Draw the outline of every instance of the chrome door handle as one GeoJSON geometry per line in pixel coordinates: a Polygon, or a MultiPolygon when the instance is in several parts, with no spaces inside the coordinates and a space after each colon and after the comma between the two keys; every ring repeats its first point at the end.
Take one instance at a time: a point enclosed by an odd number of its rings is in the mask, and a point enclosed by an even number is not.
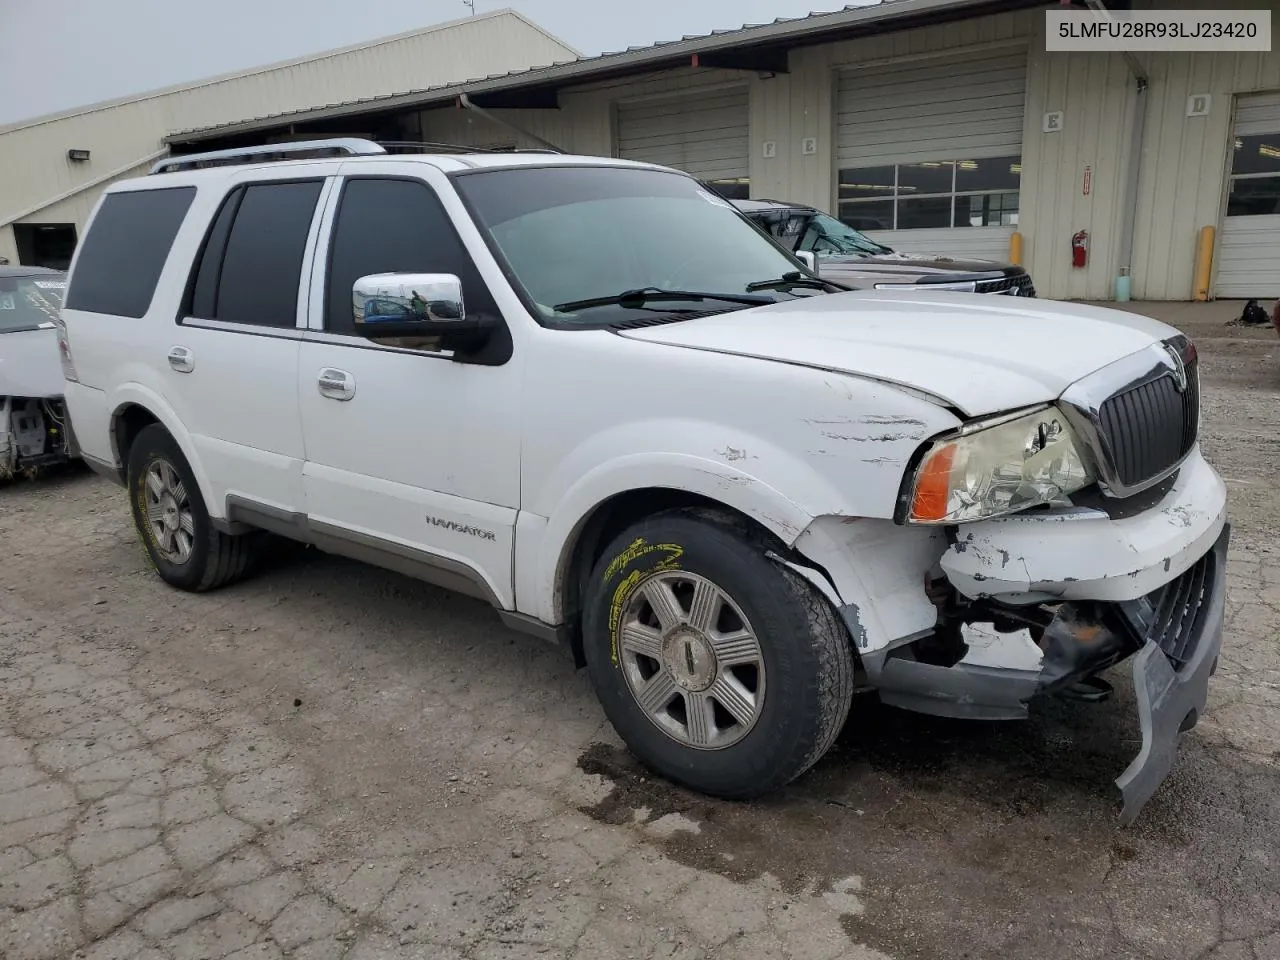
{"type": "Polygon", "coordinates": [[[191,373],[194,367],[194,358],[191,350],[182,346],[173,346],[168,353],[167,359],[171,368],[177,372],[184,373],[191,373]]]}
{"type": "Polygon", "coordinates": [[[351,400],[355,395],[355,381],[353,376],[348,372],[333,368],[325,368],[320,371],[318,379],[319,392],[325,397],[341,401],[351,400]]]}

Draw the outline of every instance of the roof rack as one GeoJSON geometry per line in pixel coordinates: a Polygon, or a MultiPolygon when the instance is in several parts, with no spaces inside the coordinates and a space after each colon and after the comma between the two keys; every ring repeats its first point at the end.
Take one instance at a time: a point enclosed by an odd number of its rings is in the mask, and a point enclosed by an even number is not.
{"type": "Polygon", "coordinates": [[[335,138],[323,140],[304,141],[231,149],[170,157],[159,161],[150,169],[150,175],[216,166],[245,164],[294,159],[340,156],[375,155],[388,153],[384,147],[372,141],[358,138],[335,138]]]}
{"type": "Polygon", "coordinates": [[[285,160],[343,156],[359,156],[416,153],[555,153],[559,151],[540,148],[521,148],[499,149],[432,141],[375,141],[358,138],[334,138],[329,139],[273,144],[175,156],[158,161],[150,170],[150,175],[210,167],[262,163],[285,160]]]}
{"type": "Polygon", "coordinates": [[[485,153],[498,152],[490,148],[434,141],[378,141],[378,145],[382,146],[389,153],[413,153],[417,152],[436,153],[485,153]]]}
{"type": "Polygon", "coordinates": [[[484,147],[433,141],[377,141],[390,153],[408,153],[417,152],[440,153],[473,153],[492,154],[531,153],[560,155],[563,151],[556,149],[537,147],[484,147]]]}

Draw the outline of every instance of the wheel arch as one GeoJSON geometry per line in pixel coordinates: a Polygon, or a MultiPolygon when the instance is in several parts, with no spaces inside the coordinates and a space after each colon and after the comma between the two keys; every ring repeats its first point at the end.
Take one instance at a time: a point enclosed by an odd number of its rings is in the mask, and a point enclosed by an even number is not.
{"type": "Polygon", "coordinates": [[[164,428],[175,441],[196,477],[202,499],[211,518],[220,519],[225,516],[225,506],[210,498],[211,490],[208,477],[198,456],[191,435],[182,425],[177,415],[159,394],[139,384],[128,384],[114,392],[110,420],[110,437],[113,456],[122,481],[127,483],[128,459],[130,450],[138,435],[148,426],[156,424],[164,428]]]}
{"type": "Polygon", "coordinates": [[[649,486],[618,491],[595,503],[575,524],[561,544],[555,564],[554,595],[556,622],[564,624],[575,662],[580,667],[585,664],[581,623],[582,601],[591,571],[609,543],[625,529],[650,516],[682,508],[699,508],[717,513],[739,524],[787,565],[807,567],[821,580],[831,581],[825,571],[793,549],[785,536],[793,531],[790,524],[769,523],[724,500],[704,492],[669,486],[649,486]]]}

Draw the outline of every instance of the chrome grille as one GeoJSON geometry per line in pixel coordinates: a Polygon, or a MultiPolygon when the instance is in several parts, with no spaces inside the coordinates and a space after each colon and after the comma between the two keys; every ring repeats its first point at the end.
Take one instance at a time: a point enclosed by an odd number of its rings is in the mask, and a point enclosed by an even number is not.
{"type": "Polygon", "coordinates": [[[1098,428],[1114,475],[1124,487],[1135,487],[1166,474],[1186,457],[1195,445],[1198,434],[1199,405],[1198,363],[1193,351],[1187,357],[1188,345],[1185,338],[1176,338],[1168,344],[1184,358],[1185,386],[1180,384],[1176,371],[1172,370],[1115,394],[1103,402],[1098,412],[1098,428]]]}
{"type": "Polygon", "coordinates": [[[992,280],[977,281],[975,289],[976,293],[1003,295],[1016,295],[1033,298],[1037,296],[1030,274],[1024,273],[1019,275],[992,280]]]}

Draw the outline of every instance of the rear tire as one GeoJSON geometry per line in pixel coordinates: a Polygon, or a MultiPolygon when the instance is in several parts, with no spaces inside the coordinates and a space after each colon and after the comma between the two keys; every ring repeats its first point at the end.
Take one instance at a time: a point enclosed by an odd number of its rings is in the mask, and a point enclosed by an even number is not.
{"type": "Polygon", "coordinates": [[[171,585],[187,591],[205,592],[237,581],[249,571],[261,539],[257,532],[235,536],[219,532],[213,525],[191,467],[174,439],[161,425],[153,424],[140,431],[129,449],[127,479],[134,522],[150,562],[162,579],[171,585]]]}
{"type": "Polygon", "coordinates": [[[828,601],[806,580],[765,555],[769,545],[745,523],[726,515],[702,509],[681,509],[655,515],[628,528],[609,545],[591,573],[584,599],[584,653],[595,690],[611,723],[637,758],[662,776],[703,793],[728,799],[749,799],[777,789],[803,774],[826,753],[847,718],[853,693],[854,663],[849,635],[828,601]]]}

